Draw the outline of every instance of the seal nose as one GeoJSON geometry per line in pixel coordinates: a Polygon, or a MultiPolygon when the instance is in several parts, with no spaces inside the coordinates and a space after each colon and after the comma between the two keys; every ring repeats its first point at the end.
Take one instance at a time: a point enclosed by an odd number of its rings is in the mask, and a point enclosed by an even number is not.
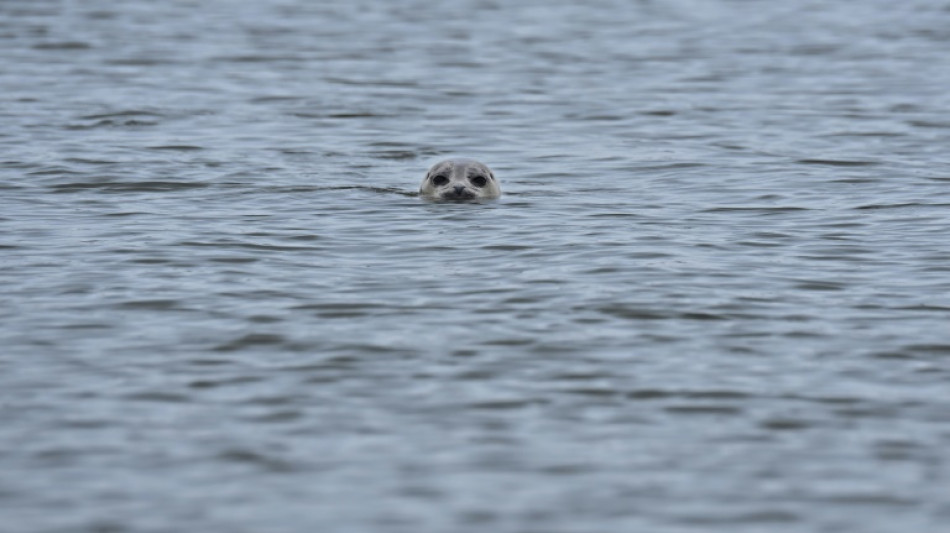
{"type": "Polygon", "coordinates": [[[453,187],[456,195],[461,195],[465,188],[464,186],[455,186],[453,187]]]}

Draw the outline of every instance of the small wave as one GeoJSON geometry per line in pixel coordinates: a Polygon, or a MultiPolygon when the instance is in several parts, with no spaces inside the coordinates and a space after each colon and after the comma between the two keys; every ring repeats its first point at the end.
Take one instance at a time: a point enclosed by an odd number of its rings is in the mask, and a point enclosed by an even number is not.
{"type": "Polygon", "coordinates": [[[230,449],[222,452],[217,455],[217,459],[224,461],[229,462],[253,465],[264,468],[265,470],[273,472],[286,472],[296,470],[297,466],[293,463],[268,455],[250,450],[242,449],[230,449]]]}
{"type": "Polygon", "coordinates": [[[118,118],[131,117],[162,117],[162,114],[145,110],[130,109],[111,112],[85,115],[78,117],[83,120],[97,120],[118,118]]]}
{"type": "Polygon", "coordinates": [[[950,207],[950,203],[931,203],[905,202],[907,203],[883,204],[870,204],[854,207],[855,210],[871,210],[892,209],[924,207],[950,207]]]}
{"type": "Polygon", "coordinates": [[[278,346],[284,344],[286,339],[283,336],[275,334],[267,334],[255,333],[245,335],[231,341],[216,346],[214,350],[220,352],[228,352],[237,351],[246,348],[264,346],[278,346]]]}
{"type": "Polygon", "coordinates": [[[161,151],[198,151],[206,149],[200,146],[194,145],[159,145],[155,146],[150,146],[146,149],[161,151]]]}
{"type": "Polygon", "coordinates": [[[846,167],[858,167],[879,165],[880,163],[874,161],[856,160],[820,159],[822,158],[808,158],[804,159],[800,159],[796,161],[797,163],[811,165],[820,165],[846,167]]]}
{"type": "Polygon", "coordinates": [[[54,42],[40,43],[31,47],[35,50],[86,50],[92,48],[92,45],[88,43],[80,41],[66,41],[62,42],[54,42]]]}

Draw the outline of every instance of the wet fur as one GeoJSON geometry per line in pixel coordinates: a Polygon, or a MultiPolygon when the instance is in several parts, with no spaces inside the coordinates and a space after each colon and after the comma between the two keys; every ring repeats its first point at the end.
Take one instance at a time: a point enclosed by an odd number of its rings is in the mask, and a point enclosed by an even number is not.
{"type": "Polygon", "coordinates": [[[442,161],[437,163],[430,168],[420,186],[420,194],[427,199],[439,201],[466,201],[498,198],[501,194],[499,183],[494,174],[486,165],[475,160],[455,158],[442,161]],[[482,186],[478,186],[478,177],[486,177],[486,183],[482,186]]]}

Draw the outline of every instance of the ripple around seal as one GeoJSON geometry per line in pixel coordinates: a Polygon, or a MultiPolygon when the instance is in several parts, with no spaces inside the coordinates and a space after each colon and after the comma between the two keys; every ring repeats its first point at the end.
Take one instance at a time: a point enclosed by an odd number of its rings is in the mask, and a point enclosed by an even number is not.
{"type": "Polygon", "coordinates": [[[95,191],[104,193],[121,194],[132,192],[170,192],[206,188],[211,185],[206,183],[162,181],[150,181],[130,182],[111,181],[107,182],[82,182],[51,185],[50,189],[57,193],[72,193],[88,191],[95,191]]]}

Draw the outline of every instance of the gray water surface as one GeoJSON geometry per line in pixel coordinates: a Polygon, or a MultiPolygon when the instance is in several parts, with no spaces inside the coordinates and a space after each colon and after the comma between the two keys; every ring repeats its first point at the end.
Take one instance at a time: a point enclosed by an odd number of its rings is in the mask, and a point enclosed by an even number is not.
{"type": "Polygon", "coordinates": [[[935,1],[790,1],[390,2],[5,0],[0,12],[0,523],[16,532],[859,532],[942,533],[950,519],[950,5],[935,1]],[[429,204],[414,195],[427,166],[449,155],[473,156],[493,166],[506,195],[482,204],[429,204]]]}

